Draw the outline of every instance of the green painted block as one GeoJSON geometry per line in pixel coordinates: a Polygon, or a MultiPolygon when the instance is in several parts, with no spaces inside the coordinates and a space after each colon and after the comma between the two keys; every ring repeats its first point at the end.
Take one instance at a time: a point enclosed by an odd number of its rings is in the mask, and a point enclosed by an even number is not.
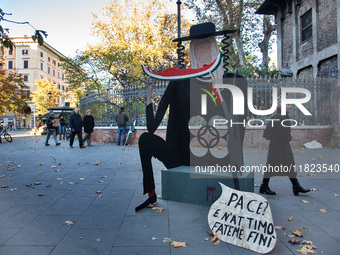
{"type": "MultiPolygon", "coordinates": [[[[162,199],[201,205],[210,205],[220,197],[222,191],[219,182],[224,184],[229,187],[234,188],[234,181],[231,173],[214,174],[214,175],[203,173],[194,173],[194,168],[189,166],[181,166],[176,168],[161,170],[162,177],[162,199]]],[[[254,173],[245,173],[241,176],[239,176],[239,185],[241,191],[254,192],[254,173]]]]}

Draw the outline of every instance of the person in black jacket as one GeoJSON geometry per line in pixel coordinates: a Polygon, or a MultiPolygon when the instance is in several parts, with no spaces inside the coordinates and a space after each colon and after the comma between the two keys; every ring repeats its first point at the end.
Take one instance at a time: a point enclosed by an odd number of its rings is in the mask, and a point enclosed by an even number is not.
{"type": "Polygon", "coordinates": [[[70,125],[71,130],[70,141],[70,147],[73,148],[73,144],[75,135],[77,134],[79,141],[79,147],[81,148],[85,148],[84,144],[83,146],[82,133],[82,127],[83,125],[82,118],[79,112],[81,110],[77,107],[74,112],[75,113],[71,114],[69,123],[70,125]]]}
{"type": "Polygon", "coordinates": [[[57,146],[61,144],[57,142],[56,128],[58,128],[52,125],[55,123],[56,123],[56,121],[54,117],[54,113],[52,112],[49,117],[48,117],[46,121],[47,131],[47,135],[45,143],[45,146],[50,146],[50,144],[48,142],[51,134],[53,134],[53,137],[55,141],[56,145],[57,146]]]}
{"type": "Polygon", "coordinates": [[[264,175],[262,184],[261,184],[259,192],[271,195],[277,194],[269,188],[269,183],[270,177],[275,176],[289,176],[293,189],[293,193],[297,196],[299,192],[306,193],[310,191],[309,189],[304,189],[299,183],[297,179],[297,174],[295,170],[295,163],[294,158],[290,144],[290,142],[292,139],[291,133],[291,129],[288,123],[290,121],[284,121],[285,120],[289,119],[288,112],[289,114],[291,110],[291,106],[289,104],[286,109],[287,115],[281,115],[281,107],[278,107],[277,112],[278,113],[271,118],[279,121],[274,121],[274,126],[272,127],[268,153],[267,158],[267,170],[264,175]],[[275,171],[275,167],[278,169],[282,169],[284,168],[290,171],[275,171]],[[285,126],[281,125],[282,121],[283,121],[285,126]]]}
{"type": "Polygon", "coordinates": [[[65,140],[66,134],[66,122],[63,116],[64,115],[60,115],[59,121],[60,125],[59,128],[59,132],[60,140],[62,140],[62,133],[63,135],[63,140],[65,140]]]}
{"type": "Polygon", "coordinates": [[[87,110],[87,115],[85,115],[83,119],[83,123],[85,135],[83,140],[84,144],[87,139],[87,144],[88,146],[92,146],[91,143],[91,135],[93,131],[95,125],[94,118],[92,115],[92,111],[91,110],[87,110]]]}
{"type": "Polygon", "coordinates": [[[126,125],[129,118],[126,112],[125,111],[125,107],[121,107],[120,110],[116,116],[116,120],[118,128],[118,137],[117,144],[119,147],[121,139],[121,135],[123,135],[123,145],[125,145],[126,141],[126,131],[127,129],[126,125]]]}

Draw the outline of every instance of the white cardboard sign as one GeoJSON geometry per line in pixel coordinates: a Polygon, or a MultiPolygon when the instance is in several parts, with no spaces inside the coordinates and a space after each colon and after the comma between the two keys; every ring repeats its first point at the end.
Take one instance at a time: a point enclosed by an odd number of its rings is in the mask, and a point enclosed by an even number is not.
{"type": "Polygon", "coordinates": [[[267,200],[263,197],[254,193],[239,191],[228,187],[221,183],[222,193],[219,199],[212,204],[208,216],[208,220],[210,228],[215,235],[221,240],[259,253],[269,253],[275,246],[277,238],[272,217],[270,206],[267,200]]]}

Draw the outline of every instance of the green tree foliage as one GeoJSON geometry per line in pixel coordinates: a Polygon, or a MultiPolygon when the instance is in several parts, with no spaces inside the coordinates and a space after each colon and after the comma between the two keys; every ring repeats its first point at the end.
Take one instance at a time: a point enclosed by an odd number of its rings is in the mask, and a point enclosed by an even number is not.
{"type": "Polygon", "coordinates": [[[209,21],[214,22],[218,29],[236,29],[235,33],[230,35],[232,39],[229,56],[230,56],[230,65],[231,69],[247,72],[251,70],[258,71],[268,70],[269,60],[268,53],[271,48],[272,40],[269,40],[275,29],[271,18],[267,16],[256,15],[255,12],[263,1],[261,0],[228,0],[224,1],[218,0],[188,0],[184,2],[195,11],[197,20],[200,22],[205,22],[209,21]],[[260,59],[256,56],[256,52],[262,52],[262,62],[260,65],[260,59]],[[250,69],[244,67],[248,67],[251,65],[250,69]]]}
{"type": "MultiPolygon", "coordinates": [[[[121,85],[132,84],[140,84],[145,79],[140,66],[144,64],[153,71],[160,71],[175,64],[176,54],[176,43],[171,43],[172,39],[176,38],[177,26],[177,18],[176,14],[171,14],[168,8],[169,1],[161,0],[138,0],[134,1],[120,0],[114,0],[104,7],[101,14],[94,14],[94,19],[92,23],[92,34],[98,38],[99,43],[95,44],[89,46],[85,54],[92,56],[97,65],[98,69],[108,71],[121,85]]],[[[183,34],[187,34],[190,26],[188,22],[182,17],[182,26],[183,34]]]]}
{"type": "Polygon", "coordinates": [[[23,75],[19,74],[14,71],[9,71],[5,70],[5,66],[3,58],[1,56],[0,61],[0,114],[4,114],[8,111],[12,112],[17,113],[21,112],[27,108],[28,106],[26,102],[29,101],[29,87],[23,83],[23,75]]]}
{"type": "Polygon", "coordinates": [[[61,96],[61,92],[57,89],[57,85],[53,83],[46,78],[39,80],[35,80],[34,86],[37,87],[35,91],[31,93],[32,95],[31,97],[36,106],[36,111],[37,109],[36,115],[43,114],[47,112],[49,107],[54,107],[58,106],[58,102],[57,101],[60,96],[61,96]],[[51,92],[51,97],[49,97],[49,92],[51,92]]]}
{"type": "Polygon", "coordinates": [[[72,58],[61,58],[60,60],[64,69],[66,78],[69,85],[68,88],[68,92],[72,93],[79,103],[79,101],[83,95],[92,91],[100,92],[103,88],[102,85],[105,80],[104,76],[97,66],[98,64],[91,55],[78,51],[76,57],[72,58]]]}

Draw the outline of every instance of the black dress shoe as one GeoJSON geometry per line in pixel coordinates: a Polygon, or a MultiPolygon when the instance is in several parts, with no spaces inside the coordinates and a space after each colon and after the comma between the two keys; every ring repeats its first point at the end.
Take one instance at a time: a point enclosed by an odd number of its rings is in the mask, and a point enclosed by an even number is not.
{"type": "Polygon", "coordinates": [[[261,184],[259,192],[263,194],[273,195],[277,195],[275,194],[277,193],[271,190],[270,189],[268,185],[262,184],[261,184]]]}
{"type": "Polygon", "coordinates": [[[135,208],[135,210],[136,212],[146,207],[151,204],[156,202],[157,200],[157,199],[156,195],[152,195],[154,196],[149,197],[145,202],[135,208]]]}
{"type": "Polygon", "coordinates": [[[299,192],[304,193],[306,193],[310,191],[310,189],[304,189],[300,184],[297,178],[290,178],[291,182],[292,182],[293,192],[295,196],[298,196],[299,192]]]}
{"type": "Polygon", "coordinates": [[[310,191],[310,189],[305,189],[298,183],[297,185],[293,185],[293,192],[295,196],[298,196],[299,192],[304,193],[306,193],[310,191]]]}

